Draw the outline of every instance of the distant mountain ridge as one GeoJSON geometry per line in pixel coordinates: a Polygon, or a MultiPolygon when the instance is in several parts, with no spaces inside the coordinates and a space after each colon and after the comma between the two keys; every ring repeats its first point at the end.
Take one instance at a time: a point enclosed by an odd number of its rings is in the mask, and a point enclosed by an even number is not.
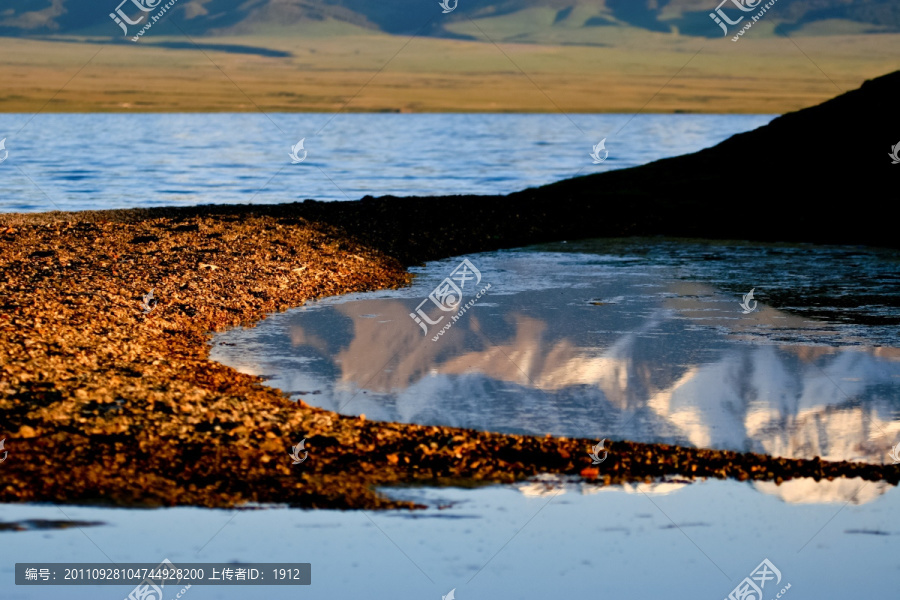
{"type": "MultiPolygon", "coordinates": [[[[364,0],[178,0],[169,13],[186,32],[196,35],[256,34],[280,30],[301,24],[331,22],[392,34],[418,33],[441,37],[473,37],[461,29],[472,30],[469,19],[494,25],[493,32],[505,41],[539,42],[545,40],[541,33],[556,32],[549,39],[559,40],[561,35],[571,32],[578,43],[591,43],[592,37],[577,36],[575,32],[596,32],[602,28],[629,28],[648,31],[670,32],[715,38],[722,36],[719,28],[709,16],[721,4],[714,0],[461,0],[452,12],[443,15],[438,0],[403,0],[387,3],[364,0]]],[[[122,33],[109,16],[120,6],[126,14],[143,16],[137,5],[153,7],[151,15],[166,3],[160,0],[76,0],[18,0],[14,6],[0,9],[0,36],[81,35],[119,37],[122,33]]],[[[765,17],[776,33],[790,33],[811,27],[816,31],[895,32],[900,31],[900,4],[894,0],[779,0],[765,17]]],[[[722,9],[741,15],[734,3],[754,0],[727,0],[722,9]]]]}

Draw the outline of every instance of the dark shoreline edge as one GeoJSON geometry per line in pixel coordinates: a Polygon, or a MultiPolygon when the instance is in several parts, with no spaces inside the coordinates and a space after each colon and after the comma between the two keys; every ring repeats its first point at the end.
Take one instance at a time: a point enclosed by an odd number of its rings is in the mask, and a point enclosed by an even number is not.
{"type": "Polygon", "coordinates": [[[158,218],[182,219],[198,216],[237,217],[263,215],[278,218],[300,218],[333,226],[360,242],[384,252],[409,265],[461,254],[525,246],[542,242],[605,237],[656,236],[746,241],[861,245],[900,249],[900,236],[892,219],[883,218],[897,201],[900,166],[892,164],[889,151],[900,139],[900,119],[896,115],[896,98],[900,97],[900,70],[875,79],[819,105],[786,114],[753,131],[738,134],[709,149],[640,166],[579,177],[502,196],[365,197],[358,201],[336,202],[306,201],[274,205],[209,205],[96,211],[0,214],[0,223],[36,223],[62,220],[128,222],[158,218]]]}
{"type": "MultiPolygon", "coordinates": [[[[594,468],[587,454],[594,440],[492,434],[451,428],[370,422],[294,403],[259,380],[208,361],[207,332],[260,320],[267,313],[299,305],[311,298],[404,285],[410,280],[405,266],[455,255],[565,239],[654,235],[900,246],[892,224],[873,215],[881,201],[859,196],[859,179],[887,188],[890,164],[882,146],[866,148],[851,161],[854,172],[821,180],[774,179],[788,197],[803,189],[805,196],[778,201],[779,221],[763,210],[733,218],[734,207],[758,206],[758,191],[736,192],[723,201],[717,187],[728,177],[701,176],[756,148],[783,157],[801,149],[783,141],[772,149],[772,136],[821,135],[822,119],[855,119],[886,119],[887,95],[900,93],[899,71],[817,107],[787,115],[758,130],[733,137],[715,148],[626,170],[579,178],[502,197],[365,198],[359,202],[226,206],[0,215],[0,408],[0,438],[5,437],[10,459],[0,465],[0,502],[55,502],[128,506],[189,505],[227,508],[252,502],[340,508],[412,508],[411,503],[389,500],[374,491],[377,486],[516,482],[538,473],[576,474],[606,484],[648,480],[666,475],[782,481],[798,477],[853,477],[899,484],[900,465],[834,463],[622,441],[610,443],[610,460],[594,468]],[[853,214],[821,211],[824,189],[839,195],[853,186],[853,214]],[[305,437],[311,459],[295,468],[288,457],[289,447],[305,437]],[[140,309],[141,295],[153,287],[160,305],[146,316],[140,309]]],[[[780,170],[815,173],[818,160],[798,158],[780,170]]]]}

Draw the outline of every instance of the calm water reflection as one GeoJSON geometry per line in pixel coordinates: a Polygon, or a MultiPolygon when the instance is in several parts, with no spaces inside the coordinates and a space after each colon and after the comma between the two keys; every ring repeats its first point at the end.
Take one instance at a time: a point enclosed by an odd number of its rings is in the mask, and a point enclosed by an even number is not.
{"type": "Polygon", "coordinates": [[[781,456],[884,463],[890,447],[900,439],[900,349],[896,342],[897,256],[842,248],[715,245],[633,240],[558,245],[469,256],[492,289],[436,342],[424,334],[408,315],[459,262],[459,258],[426,266],[411,289],[338,298],[267,318],[257,328],[235,330],[216,336],[213,358],[244,371],[269,377],[268,383],[312,404],[372,419],[458,426],[490,431],[636,440],[758,452],[781,456]],[[743,315],[740,297],[755,285],[758,311],[743,315]],[[806,272],[801,280],[778,264],[806,272]],[[870,307],[855,317],[861,297],[870,307]],[[856,312],[840,310],[841,304],[853,304],[856,312]],[[811,280],[817,289],[803,288],[811,280]]]}

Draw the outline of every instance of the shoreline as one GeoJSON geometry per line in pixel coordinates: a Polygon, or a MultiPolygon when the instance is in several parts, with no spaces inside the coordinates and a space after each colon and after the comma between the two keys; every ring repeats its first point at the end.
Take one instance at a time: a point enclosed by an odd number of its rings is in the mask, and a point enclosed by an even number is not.
{"type": "Polygon", "coordinates": [[[208,361],[210,332],[237,325],[251,325],[270,314],[322,297],[403,286],[412,281],[409,266],[447,257],[555,241],[603,237],[655,236],[899,247],[900,241],[877,196],[859,193],[859,182],[889,190],[896,173],[885,155],[880,124],[892,114],[900,83],[898,70],[817,106],[782,116],[756,130],[734,136],[712,148],[634,168],[575,178],[505,196],[381,197],[345,202],[233,205],[0,215],[0,436],[9,455],[1,467],[0,502],[60,502],[133,506],[186,505],[220,507],[273,502],[305,507],[362,508],[412,508],[412,503],[389,500],[374,491],[377,486],[511,483],[539,473],[575,475],[607,485],[671,475],[781,481],[797,477],[858,477],[900,483],[900,466],[804,460],[623,441],[612,442],[609,461],[594,469],[588,454],[594,440],[495,434],[453,428],[372,422],[295,403],[260,379],[208,361]],[[797,177],[821,172],[820,158],[804,149],[835,146],[862,148],[826,177],[797,177]],[[735,185],[735,156],[768,156],[765,178],[756,185],[735,185]],[[823,210],[819,198],[854,198],[851,210],[823,210]],[[293,466],[289,449],[305,439],[309,460],[293,466]],[[157,302],[147,314],[140,305],[151,290],[157,302]],[[852,121],[859,126],[834,132],[831,123],[852,121]]]}
{"type": "MultiPolygon", "coordinates": [[[[773,458],[769,456],[619,441],[609,443],[609,460],[593,468],[588,453],[595,440],[495,434],[444,427],[384,423],[343,416],[293,401],[256,378],[209,361],[208,332],[259,321],[266,313],[296,307],[313,298],[406,285],[412,278],[404,267],[434,258],[541,241],[554,233],[549,221],[523,232],[498,218],[437,244],[441,234],[425,227],[416,235],[401,227],[381,231],[367,243],[352,233],[378,203],[364,201],[330,208],[319,203],[0,215],[0,373],[1,438],[5,436],[8,459],[1,466],[0,502],[55,502],[125,506],[175,506],[234,507],[253,502],[279,502],[298,507],[363,508],[414,508],[410,503],[386,499],[374,488],[395,485],[481,485],[519,481],[539,473],[576,475],[605,485],[651,479],[667,475],[782,481],[797,477],[856,477],[900,483],[900,466],[773,458]],[[294,467],[288,452],[305,437],[309,459],[294,467]],[[142,297],[152,288],[158,304],[146,315],[141,307],[142,297]]],[[[368,219],[370,232],[385,223],[368,219]]]]}

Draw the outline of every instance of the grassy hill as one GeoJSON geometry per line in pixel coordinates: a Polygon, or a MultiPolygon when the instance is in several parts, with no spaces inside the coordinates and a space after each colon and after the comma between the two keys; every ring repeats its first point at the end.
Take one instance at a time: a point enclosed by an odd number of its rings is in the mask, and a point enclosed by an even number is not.
{"type": "MultiPolygon", "coordinates": [[[[417,33],[438,37],[472,37],[466,26],[473,21],[496,41],[510,42],[600,44],[610,30],[638,30],[715,38],[722,34],[708,14],[718,6],[716,0],[461,0],[453,12],[443,15],[436,0],[395,0],[391,2],[372,2],[368,0],[179,0],[166,17],[178,20],[178,26],[191,35],[209,36],[288,33],[295,26],[322,24],[331,32],[347,32],[339,25],[391,34],[417,33]]],[[[900,32],[900,4],[893,0],[780,0],[766,16],[770,33],[800,33],[900,32]]],[[[109,17],[121,0],[18,0],[13,6],[0,10],[0,36],[69,35],[116,37],[122,34],[109,17]]],[[[126,14],[142,15],[129,0],[122,6],[126,14]]],[[[162,0],[132,0],[156,8],[162,0]]]]}

